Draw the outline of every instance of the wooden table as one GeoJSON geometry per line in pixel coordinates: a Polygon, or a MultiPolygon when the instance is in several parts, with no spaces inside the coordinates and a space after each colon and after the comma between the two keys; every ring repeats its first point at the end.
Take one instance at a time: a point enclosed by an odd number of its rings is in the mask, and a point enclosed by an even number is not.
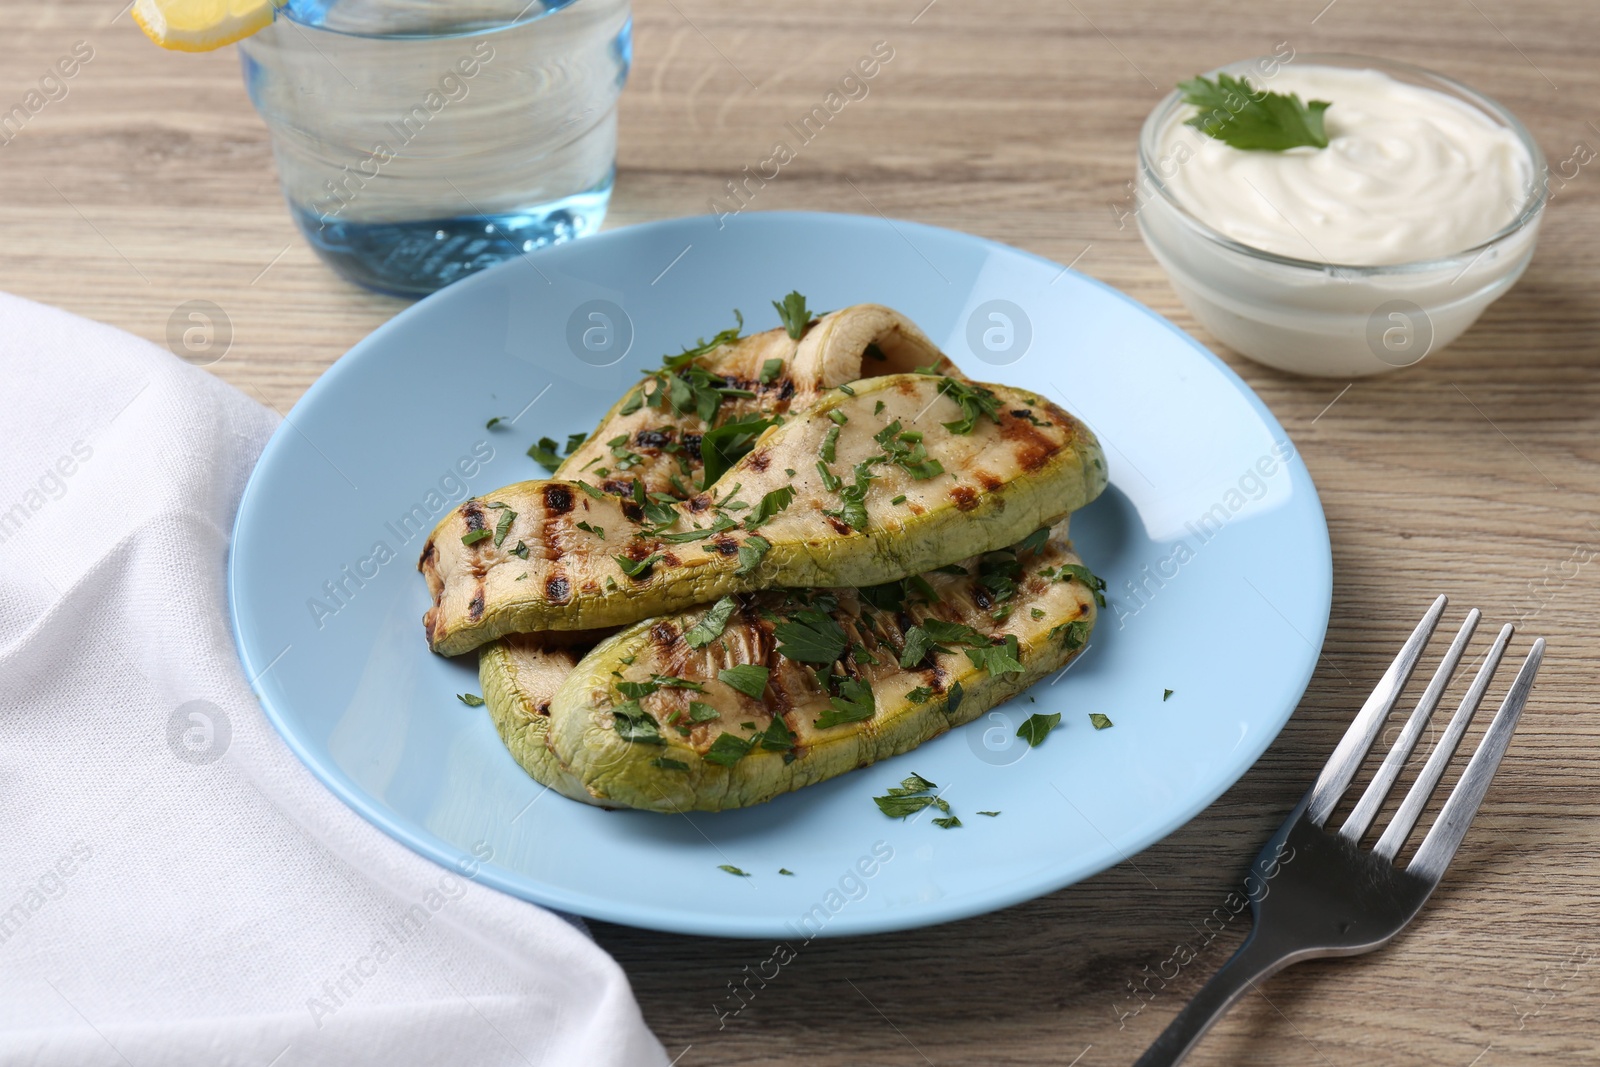
{"type": "MultiPolygon", "coordinates": [[[[1082,884],[997,914],[923,931],[813,944],[724,1029],[712,1007],[770,945],[669,936],[598,924],[595,934],[629,972],[646,1016],[680,1064],[1127,1064],[1244,933],[1237,921],[1176,976],[1169,960],[1236,885],[1250,856],[1307,785],[1418,613],[1438,591],[1551,641],[1541,683],[1477,824],[1421,922],[1381,955],[1302,966],[1271,980],[1235,1010],[1194,1057],[1200,1064],[1425,1064],[1594,1063],[1600,1056],[1600,739],[1590,694],[1600,682],[1600,468],[1600,163],[1557,185],[1537,256],[1522,282],[1453,348],[1403,373],[1353,383],[1288,377],[1224,353],[1292,433],[1321,490],[1332,534],[1336,579],[1329,639],[1303,706],[1254,769],[1198,819],[1145,853],[1082,884]]],[[[1182,308],[1132,227],[1119,227],[1140,120],[1176,78],[1286,42],[1299,52],[1347,50],[1406,59],[1466,80],[1511,106],[1531,128],[1555,167],[1600,147],[1600,19],[1585,0],[1245,0],[1162,4],[1153,0],[807,0],[783,5],[720,0],[637,0],[637,63],[622,105],[620,170],[610,225],[702,212],[744,166],[765,159],[784,121],[807,111],[873,42],[889,41],[895,55],[870,89],[760,193],[753,207],[884,213],[980,234],[1068,263],[1133,295],[1211,343],[1182,308]]],[[[282,412],[349,346],[405,305],[338,281],[296,235],[279,199],[266,133],[244,97],[234,53],[163,54],[141,38],[115,0],[0,1],[5,39],[0,111],[22,98],[53,61],[86,40],[94,57],[0,152],[0,287],[163,342],[171,309],[189,299],[215,300],[231,322],[231,347],[215,373],[282,412]]]]}

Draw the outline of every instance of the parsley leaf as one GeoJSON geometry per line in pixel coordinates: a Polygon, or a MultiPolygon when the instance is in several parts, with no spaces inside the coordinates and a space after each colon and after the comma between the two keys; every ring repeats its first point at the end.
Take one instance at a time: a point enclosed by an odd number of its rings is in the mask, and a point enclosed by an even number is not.
{"type": "Polygon", "coordinates": [[[1114,725],[1108,717],[1100,713],[1090,713],[1089,717],[1092,724],[1096,730],[1101,730],[1112,727],[1114,725]]]}
{"type": "Polygon", "coordinates": [[[559,446],[555,440],[547,437],[542,437],[527,449],[527,455],[553,474],[560,465],[562,461],[556,450],[559,446]]]}
{"type": "Polygon", "coordinates": [[[847,678],[840,683],[840,696],[830,697],[830,707],[824,710],[814,725],[819,729],[825,729],[839,724],[866,721],[875,714],[875,703],[872,691],[867,684],[859,680],[847,678]]]}
{"type": "Polygon", "coordinates": [[[718,869],[733,875],[743,877],[750,877],[749,873],[742,870],[734,866],[726,864],[718,865],[718,869]]]}
{"type": "Polygon", "coordinates": [[[461,542],[467,546],[471,546],[492,536],[492,532],[487,529],[475,529],[461,536],[461,542]]]}
{"type": "Polygon", "coordinates": [[[922,705],[932,698],[934,692],[931,688],[924,686],[920,686],[910,690],[907,694],[907,698],[915,704],[922,705]]]}
{"type": "Polygon", "coordinates": [[[782,373],[784,368],[784,361],[779,358],[772,358],[763,362],[759,377],[759,382],[764,385],[773,383],[782,373]]]}
{"type": "Polygon", "coordinates": [[[814,609],[802,609],[774,627],[773,635],[778,642],[776,650],[790,659],[807,663],[831,665],[842,656],[848,644],[847,636],[839,623],[830,616],[814,609]]]}
{"type": "Polygon", "coordinates": [[[678,760],[662,756],[651,759],[651,765],[664,770],[688,771],[688,765],[678,760]]]}
{"type": "Polygon", "coordinates": [[[493,430],[501,423],[505,421],[504,417],[496,416],[490,418],[485,425],[485,430],[493,430]]]}
{"type": "Polygon", "coordinates": [[[1053,638],[1060,634],[1065,650],[1074,651],[1080,648],[1085,644],[1089,631],[1089,624],[1085,621],[1079,620],[1070,623],[1058,625],[1049,631],[1048,637],[1053,638]]]}
{"type": "Polygon", "coordinates": [[[1214,81],[1202,76],[1177,83],[1185,102],[1200,109],[1198,114],[1186,120],[1186,124],[1237,149],[1279,151],[1305,146],[1324,148],[1329,144],[1324,122],[1324,113],[1331,105],[1329,101],[1315,100],[1305,103],[1294,93],[1285,94],[1255,89],[1247,79],[1220,72],[1214,81]]]}
{"type": "Polygon", "coordinates": [[[737,606],[733,597],[723,597],[695,624],[684,632],[684,639],[691,648],[703,647],[722,634],[729,619],[737,606]]]}
{"type": "Polygon", "coordinates": [[[726,423],[707,432],[701,440],[700,449],[704,470],[702,485],[709,487],[752,448],[756,439],[769,427],[776,424],[774,419],[752,416],[744,419],[726,423]]]}
{"type": "Polygon", "coordinates": [[[799,340],[803,335],[811,320],[811,315],[806,306],[806,299],[796,291],[791,291],[781,302],[773,301],[773,306],[777,311],[781,322],[792,339],[799,340]]]}
{"type": "Polygon", "coordinates": [[[655,563],[664,558],[664,553],[654,553],[641,560],[634,560],[626,556],[620,555],[613,557],[625,575],[636,580],[644,580],[648,578],[655,563]]]}
{"type": "Polygon", "coordinates": [[[901,785],[888,790],[888,796],[901,796],[927,792],[938,788],[936,784],[914,772],[902,781],[901,785]]]}
{"type": "Polygon", "coordinates": [[[1163,702],[1166,702],[1173,694],[1175,690],[1169,689],[1164,689],[1163,694],[1163,702]]]}
{"type": "Polygon", "coordinates": [[[980,647],[967,649],[966,654],[976,667],[986,670],[990,675],[995,676],[1012,673],[1024,673],[1024,668],[1019,661],[1019,644],[1016,635],[1008,633],[1002,645],[987,645],[980,647]]]}
{"type": "Polygon", "coordinates": [[[738,547],[737,554],[739,565],[734,572],[738,575],[749,574],[756,570],[772,546],[769,541],[758,535],[751,535],[738,547]]]}
{"type": "Polygon", "coordinates": [[[721,715],[713,706],[697,701],[691,701],[689,705],[689,719],[691,723],[697,724],[718,719],[721,715]]]}
{"type": "Polygon", "coordinates": [[[657,722],[649,713],[642,710],[636,700],[612,707],[614,729],[621,737],[631,743],[664,744],[664,740],[660,735],[657,722]]]}
{"type": "Polygon", "coordinates": [[[980,811],[976,813],[978,814],[991,817],[996,817],[1002,813],[999,811],[980,811]]]}
{"type": "Polygon", "coordinates": [[[905,818],[935,804],[937,798],[930,796],[884,796],[873,798],[875,803],[886,816],[893,818],[905,818]]]}
{"type": "Polygon", "coordinates": [[[778,870],[778,874],[788,876],[793,876],[795,873],[785,868],[781,868],[778,870]]]}
{"type": "Polygon", "coordinates": [[[952,378],[944,377],[937,392],[948,396],[961,407],[963,417],[959,420],[941,424],[948,430],[959,435],[971,434],[980,420],[986,416],[998,424],[1000,420],[998,414],[1001,404],[1000,399],[991,391],[979,385],[959,381],[952,378]]]}
{"type": "Polygon", "coordinates": [[[750,751],[752,743],[729,732],[725,732],[719,735],[703,756],[706,761],[715,763],[725,767],[732,767],[750,751]]]}
{"type": "Polygon", "coordinates": [[[964,698],[964,690],[960,682],[956,682],[949,689],[947,694],[946,713],[955,714],[964,698]]]}
{"type": "Polygon", "coordinates": [[[745,529],[755,530],[785,509],[791,504],[796,494],[794,486],[786,485],[770,491],[764,495],[751,514],[744,518],[745,529]]]}
{"type": "Polygon", "coordinates": [[[952,816],[936,817],[931,821],[936,825],[945,829],[962,827],[959,817],[952,816]]]}
{"type": "Polygon", "coordinates": [[[1060,566],[1059,573],[1062,581],[1069,581],[1075,578],[1091,588],[1096,604],[1101,607],[1106,606],[1106,599],[1103,592],[1107,586],[1105,580],[1093,574],[1088,568],[1081,565],[1068,563],[1060,566]]]}
{"type": "Polygon", "coordinates": [[[481,696],[469,693],[457,694],[457,698],[464,704],[470,707],[477,707],[484,706],[485,702],[481,696]]]}
{"type": "Polygon", "coordinates": [[[497,547],[501,546],[510,528],[518,513],[507,507],[502,507],[502,513],[495,530],[493,543],[497,547]]]}
{"type": "Polygon", "coordinates": [[[836,446],[841,427],[836,424],[829,428],[820,447],[819,453],[822,460],[828,463],[834,462],[836,458],[836,446]]]}
{"type": "Polygon", "coordinates": [[[1035,713],[1022,723],[1015,735],[1027,741],[1030,747],[1037,747],[1045,738],[1048,733],[1059,725],[1061,718],[1060,713],[1043,714],[1035,713]]]}
{"type": "Polygon", "coordinates": [[[762,697],[768,681],[769,669],[763,666],[748,664],[743,664],[721,669],[718,673],[718,680],[743,694],[758,700],[762,697]]]}

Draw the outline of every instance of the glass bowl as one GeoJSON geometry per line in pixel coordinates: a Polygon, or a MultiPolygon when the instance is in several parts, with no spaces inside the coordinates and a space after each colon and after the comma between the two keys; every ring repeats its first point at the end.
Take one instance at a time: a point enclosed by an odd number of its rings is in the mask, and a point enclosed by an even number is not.
{"type": "MultiPolygon", "coordinates": [[[[1294,258],[1247,246],[1214,229],[1183,207],[1166,181],[1182,162],[1160,156],[1163,134],[1190,109],[1175,90],[1150,113],[1140,134],[1135,190],[1137,223],[1142,237],[1186,307],[1219,340],[1253,360],[1299,374],[1347,378],[1383,373],[1414,364],[1452,342],[1519,278],[1532,256],[1547,196],[1547,170],[1544,155],[1524,126],[1503,105],[1443,75],[1399,62],[1348,54],[1310,54],[1293,57],[1294,64],[1377,70],[1403,82],[1438,91],[1472,106],[1515,135],[1528,154],[1532,172],[1524,200],[1512,221],[1485,241],[1445,257],[1381,266],[1346,265],[1294,258]]],[[[1226,65],[1219,72],[1257,76],[1284,62],[1282,57],[1261,57],[1226,65]]]]}

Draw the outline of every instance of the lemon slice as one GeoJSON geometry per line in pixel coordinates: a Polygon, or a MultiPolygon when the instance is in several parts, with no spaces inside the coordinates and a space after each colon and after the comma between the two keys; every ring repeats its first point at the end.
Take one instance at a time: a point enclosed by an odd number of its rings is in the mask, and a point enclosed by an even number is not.
{"type": "Polygon", "coordinates": [[[211,51],[255,33],[272,22],[277,4],[274,0],[135,0],[132,10],[132,17],[149,38],[163,48],[192,52],[211,51]]]}

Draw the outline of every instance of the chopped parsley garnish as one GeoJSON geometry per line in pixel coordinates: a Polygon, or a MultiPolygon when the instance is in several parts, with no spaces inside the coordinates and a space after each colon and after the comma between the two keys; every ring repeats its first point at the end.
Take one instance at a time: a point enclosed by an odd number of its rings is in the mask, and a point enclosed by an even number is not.
{"type": "Polygon", "coordinates": [[[906,495],[902,494],[891,499],[891,505],[899,505],[905,503],[907,499],[906,495]]]}
{"type": "Polygon", "coordinates": [[[822,460],[829,463],[835,462],[836,457],[836,446],[840,431],[840,426],[834,425],[828,429],[819,451],[822,460]]]}
{"type": "Polygon", "coordinates": [[[1101,730],[1113,727],[1112,721],[1106,715],[1099,713],[1090,713],[1089,716],[1091,723],[1096,730],[1101,730]]]}
{"type": "Polygon", "coordinates": [[[461,536],[461,540],[464,545],[469,546],[474,545],[484,540],[493,536],[492,531],[485,529],[472,530],[461,536]]]}
{"type": "Polygon", "coordinates": [[[760,383],[764,385],[770,384],[782,374],[785,362],[779,358],[773,358],[764,361],[759,376],[760,383]]]}
{"type": "Polygon", "coordinates": [[[485,427],[486,430],[493,430],[501,423],[505,421],[503,417],[495,416],[497,417],[492,417],[486,422],[485,427]]]}
{"type": "Polygon", "coordinates": [[[737,606],[736,601],[731,597],[723,597],[695,624],[683,633],[684,639],[691,648],[702,648],[721,635],[729,619],[737,606]]]}
{"type": "Polygon", "coordinates": [[[1057,625],[1049,632],[1048,637],[1053,638],[1060,634],[1065,650],[1073,651],[1083,647],[1091,630],[1087,621],[1079,620],[1070,623],[1057,625]]]}
{"type": "Polygon", "coordinates": [[[603,527],[596,526],[591,524],[586,521],[580,521],[575,524],[576,528],[586,531],[603,540],[605,539],[605,533],[603,527]]]}
{"type": "Polygon", "coordinates": [[[1024,668],[1019,661],[1019,643],[1015,634],[1008,634],[1001,645],[988,645],[966,649],[966,654],[976,667],[985,670],[993,677],[1011,673],[1024,673],[1024,668]]]}
{"type": "Polygon", "coordinates": [[[879,400],[875,402],[874,415],[881,414],[885,409],[886,406],[883,400],[879,400]]]}
{"type": "Polygon", "coordinates": [[[502,513],[498,521],[494,534],[494,544],[497,548],[502,544],[509,531],[512,524],[518,513],[501,504],[502,513]]]}
{"type": "Polygon", "coordinates": [[[865,683],[857,679],[847,678],[840,682],[840,695],[830,697],[830,707],[824,710],[814,724],[818,729],[825,729],[840,724],[866,721],[875,714],[875,701],[871,688],[865,683]]]}
{"type": "Polygon", "coordinates": [[[795,612],[787,619],[774,627],[773,635],[778,643],[776,650],[791,660],[822,665],[831,665],[843,655],[848,645],[848,639],[841,625],[827,613],[806,607],[795,612]]]}
{"type": "Polygon", "coordinates": [[[751,741],[740,738],[734,734],[726,732],[720,734],[703,755],[704,760],[726,767],[732,767],[749,752],[752,746],[751,741]]]}
{"type": "Polygon", "coordinates": [[[1062,581],[1069,581],[1075,578],[1091,588],[1097,606],[1106,607],[1106,599],[1102,591],[1108,586],[1105,580],[1093,574],[1088,568],[1080,564],[1062,564],[1058,571],[1062,581]]]}
{"type": "Polygon", "coordinates": [[[823,461],[819,460],[817,464],[817,469],[823,482],[824,489],[829,492],[838,492],[842,485],[842,480],[831,471],[823,461]]]}
{"type": "Polygon", "coordinates": [[[777,310],[780,320],[789,336],[798,341],[804,334],[811,321],[811,315],[806,306],[806,298],[796,291],[792,291],[780,301],[773,301],[773,306],[777,310]]]}
{"type": "Polygon", "coordinates": [[[771,542],[758,535],[751,535],[738,547],[737,554],[739,564],[735,571],[736,575],[745,575],[755,571],[771,548],[771,542]]]}
{"type": "Polygon", "coordinates": [[[992,817],[996,817],[1002,813],[999,811],[980,811],[976,814],[992,817]]]}
{"type": "Polygon", "coordinates": [[[823,514],[838,518],[854,531],[865,531],[868,524],[868,515],[864,501],[870,484],[873,479],[870,469],[871,463],[879,458],[875,457],[855,465],[853,469],[854,481],[852,485],[838,489],[842,504],[835,510],[823,509],[823,514]]]}
{"type": "Polygon", "coordinates": [[[642,710],[636,700],[612,707],[613,723],[616,732],[624,739],[631,743],[664,744],[664,740],[660,735],[657,722],[649,713],[642,710]]]}
{"type": "Polygon", "coordinates": [[[743,325],[742,315],[735,309],[736,326],[718,333],[709,341],[702,340],[695,346],[684,350],[677,355],[664,357],[662,368],[648,373],[647,379],[628,396],[620,410],[620,414],[630,414],[647,405],[661,411],[695,415],[708,424],[712,422],[726,394],[750,395],[747,391],[729,389],[711,372],[696,364],[694,360],[738,339],[743,325]],[[646,391],[652,381],[655,388],[646,391]]]}
{"type": "Polygon", "coordinates": [[[930,794],[937,788],[936,784],[913,773],[897,787],[890,788],[884,796],[874,798],[874,802],[885,815],[892,818],[904,818],[930,807],[935,807],[949,815],[950,811],[948,803],[941,798],[930,794]]]}
{"type": "Polygon", "coordinates": [[[848,416],[842,411],[838,409],[834,409],[827,412],[827,417],[837,426],[841,426],[849,422],[848,416]]]}
{"type": "Polygon", "coordinates": [[[664,770],[688,771],[689,768],[687,764],[677,760],[663,756],[651,759],[651,765],[664,770]]]}
{"type": "Polygon", "coordinates": [[[792,502],[796,494],[795,488],[785,485],[766,493],[750,514],[743,519],[745,528],[753,531],[787,508],[792,502]]]}
{"type": "Polygon", "coordinates": [[[734,528],[737,524],[733,519],[719,514],[710,527],[663,534],[652,533],[651,536],[657,536],[662,542],[672,544],[682,544],[704,539],[734,528]]]}
{"type": "Polygon", "coordinates": [[[1285,94],[1255,89],[1246,78],[1220,72],[1215,80],[1200,76],[1176,84],[1185,102],[1200,109],[1199,113],[1186,120],[1186,124],[1237,149],[1279,151],[1305,146],[1324,148],[1329,144],[1323,114],[1331,105],[1329,101],[1315,100],[1305,103],[1294,93],[1285,94]]]}
{"type": "Polygon", "coordinates": [[[655,563],[664,558],[664,553],[654,553],[640,560],[634,560],[626,556],[619,555],[614,558],[625,575],[636,580],[643,580],[649,577],[655,563]]]}
{"type": "Polygon", "coordinates": [[[1164,689],[1163,694],[1163,702],[1166,702],[1173,694],[1175,690],[1169,689],[1164,689]]]}
{"type": "Polygon", "coordinates": [[[767,428],[776,424],[774,419],[753,416],[724,424],[707,432],[702,438],[700,449],[704,469],[702,485],[708,487],[718,480],[726,471],[751,450],[755,441],[767,428]]]}
{"type": "Polygon", "coordinates": [[[555,440],[547,437],[542,437],[527,449],[527,455],[553,474],[561,464],[562,460],[556,450],[559,446],[555,440]]]}
{"type": "Polygon", "coordinates": [[[1048,541],[1050,531],[1049,527],[1042,527],[1031,534],[1016,546],[1014,551],[1018,553],[1025,552],[1039,553],[1048,541]]]}
{"type": "Polygon", "coordinates": [[[956,713],[964,697],[964,690],[961,683],[957,682],[952,685],[948,691],[946,707],[946,712],[952,714],[956,713]]]}
{"type": "Polygon", "coordinates": [[[958,817],[951,815],[952,816],[936,817],[931,821],[936,825],[945,829],[958,828],[963,825],[958,817]]]}
{"type": "Polygon", "coordinates": [[[769,671],[767,667],[751,664],[743,664],[721,669],[718,673],[718,679],[735,690],[754,699],[761,699],[768,682],[769,671]]]}
{"type": "Polygon", "coordinates": [[[777,871],[779,875],[789,876],[793,876],[795,873],[785,868],[781,868],[777,871]]]}
{"type": "Polygon", "coordinates": [[[529,550],[524,541],[519,540],[516,546],[510,550],[511,554],[515,555],[524,560],[527,560],[529,556],[529,550]]]}
{"type": "Polygon", "coordinates": [[[908,472],[915,480],[924,480],[943,473],[944,469],[939,460],[929,457],[920,431],[903,431],[901,422],[897,419],[874,436],[874,440],[885,449],[885,458],[908,472]]]}
{"type": "Polygon", "coordinates": [[[697,724],[715,720],[720,717],[720,713],[712,706],[699,701],[691,701],[689,705],[689,719],[691,723],[697,724]]]}
{"type": "Polygon", "coordinates": [[[944,377],[937,392],[948,396],[961,407],[963,418],[942,424],[947,430],[960,435],[970,434],[985,415],[998,424],[1001,402],[993,392],[979,385],[962,382],[952,378],[944,377]]]}
{"type": "Polygon", "coordinates": [[[1032,747],[1037,747],[1044,740],[1048,733],[1060,724],[1061,717],[1060,713],[1045,714],[1041,713],[1034,713],[1017,728],[1016,736],[1025,740],[1032,747]]]}
{"type": "Polygon", "coordinates": [[[907,693],[907,697],[912,703],[920,705],[929,701],[935,694],[931,688],[924,686],[920,686],[913,689],[907,693]]]}
{"type": "Polygon", "coordinates": [[[735,866],[726,864],[718,865],[718,869],[739,877],[750,877],[749,873],[742,870],[735,866]]]}
{"type": "Polygon", "coordinates": [[[574,483],[589,496],[598,500],[603,500],[607,499],[606,494],[599,489],[583,481],[579,480],[574,483]]]}
{"type": "Polygon", "coordinates": [[[470,693],[465,693],[461,694],[457,694],[457,698],[464,704],[470,707],[477,707],[484,706],[485,702],[481,696],[470,693]]]}

